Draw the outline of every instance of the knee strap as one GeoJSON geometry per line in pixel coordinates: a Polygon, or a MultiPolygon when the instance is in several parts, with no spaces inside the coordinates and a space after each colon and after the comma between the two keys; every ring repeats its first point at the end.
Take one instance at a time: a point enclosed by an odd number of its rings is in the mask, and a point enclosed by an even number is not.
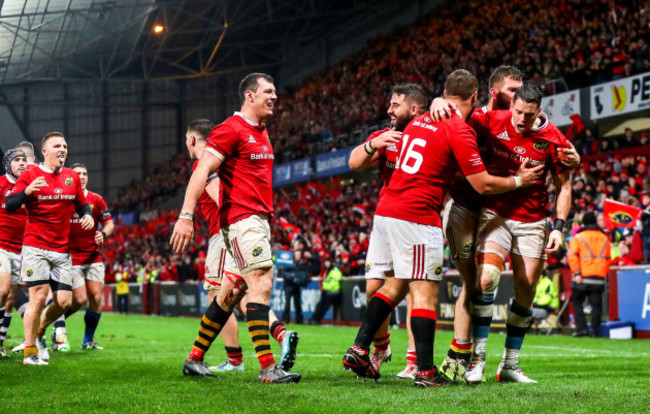
{"type": "Polygon", "coordinates": [[[498,286],[500,279],[501,273],[504,269],[504,265],[505,259],[501,253],[493,250],[485,250],[476,254],[477,270],[478,273],[481,278],[486,277],[488,278],[490,283],[483,293],[494,293],[498,286]]]}

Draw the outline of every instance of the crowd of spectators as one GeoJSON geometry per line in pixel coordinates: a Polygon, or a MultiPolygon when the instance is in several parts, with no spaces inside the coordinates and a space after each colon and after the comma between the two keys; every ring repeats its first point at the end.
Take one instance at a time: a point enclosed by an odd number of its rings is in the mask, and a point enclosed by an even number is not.
{"type": "MultiPolygon", "coordinates": [[[[481,85],[486,85],[491,71],[500,64],[512,64],[523,70],[529,80],[549,94],[596,84],[650,70],[650,0],[590,0],[566,0],[554,1],[534,0],[492,1],[475,0],[466,2],[447,2],[416,23],[395,29],[392,33],[372,38],[365,49],[334,66],[309,77],[289,91],[280,94],[274,119],[270,126],[277,162],[281,163],[355,144],[342,137],[363,125],[372,125],[383,119],[390,90],[396,83],[411,82],[420,83],[431,96],[440,96],[447,75],[456,68],[466,68],[478,76],[481,85]]],[[[487,102],[487,90],[483,86],[480,102],[487,102]]]]}

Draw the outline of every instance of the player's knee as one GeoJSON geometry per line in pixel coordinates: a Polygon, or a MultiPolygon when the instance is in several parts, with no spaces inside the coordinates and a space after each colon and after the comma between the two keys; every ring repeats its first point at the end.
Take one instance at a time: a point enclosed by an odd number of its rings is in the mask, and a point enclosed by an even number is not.
{"type": "Polygon", "coordinates": [[[57,302],[58,306],[65,310],[66,310],[72,306],[72,295],[59,295],[61,296],[57,297],[57,302]]]}
{"type": "Polygon", "coordinates": [[[477,254],[477,272],[480,276],[479,284],[482,292],[488,292],[492,293],[496,291],[500,280],[501,273],[504,269],[505,258],[501,253],[491,250],[485,250],[477,254]]]}

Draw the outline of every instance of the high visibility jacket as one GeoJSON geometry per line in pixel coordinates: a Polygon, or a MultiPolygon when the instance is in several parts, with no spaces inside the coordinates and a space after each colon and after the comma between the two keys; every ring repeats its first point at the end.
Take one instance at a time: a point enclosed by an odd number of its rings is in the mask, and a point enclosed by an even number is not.
{"type": "Polygon", "coordinates": [[[611,244],[606,235],[601,230],[586,230],[580,232],[572,238],[569,246],[568,255],[569,266],[574,276],[581,276],[588,279],[582,281],[585,283],[595,282],[599,284],[604,282],[610,267],[611,244]]]}
{"type": "Polygon", "coordinates": [[[534,306],[547,308],[545,307],[551,308],[557,310],[559,307],[559,299],[558,292],[552,280],[547,276],[542,276],[539,281],[536,288],[536,292],[534,300],[534,306]]]}
{"type": "Polygon", "coordinates": [[[338,292],[340,289],[340,283],[342,278],[342,274],[341,270],[337,267],[333,267],[328,273],[326,278],[322,284],[322,289],[326,291],[333,292],[338,292]]]}

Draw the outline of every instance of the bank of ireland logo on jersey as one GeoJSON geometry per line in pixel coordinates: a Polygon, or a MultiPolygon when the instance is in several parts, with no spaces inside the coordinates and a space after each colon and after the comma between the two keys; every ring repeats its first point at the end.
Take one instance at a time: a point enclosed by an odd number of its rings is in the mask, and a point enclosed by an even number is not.
{"type": "Polygon", "coordinates": [[[54,188],[54,193],[59,194],[60,194],[64,191],[60,188],[56,188],[55,190],[54,188]]]}
{"type": "Polygon", "coordinates": [[[516,146],[518,147],[514,147],[514,150],[517,154],[522,155],[526,153],[526,151],[524,147],[516,146]]]}
{"type": "Polygon", "coordinates": [[[73,178],[71,177],[69,177],[65,179],[65,185],[68,186],[72,185],[73,183],[73,178]]]}

